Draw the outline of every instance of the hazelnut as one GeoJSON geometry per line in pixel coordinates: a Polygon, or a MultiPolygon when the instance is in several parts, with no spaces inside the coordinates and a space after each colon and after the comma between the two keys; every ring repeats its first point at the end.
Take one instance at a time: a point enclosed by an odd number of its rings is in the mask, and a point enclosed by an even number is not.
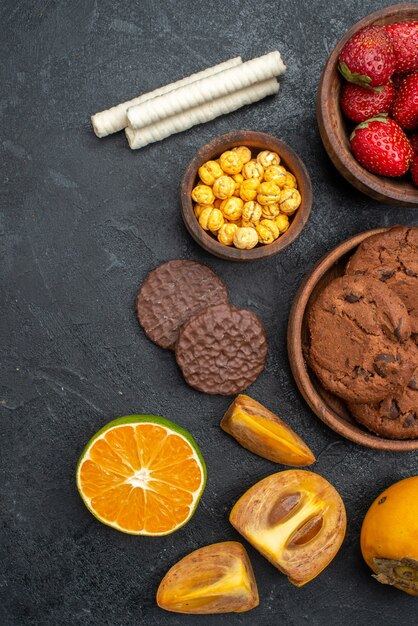
{"type": "Polygon", "coordinates": [[[238,153],[242,163],[244,165],[250,161],[252,157],[251,152],[251,151],[248,147],[244,146],[240,146],[233,148],[234,149],[232,150],[238,153]]]}
{"type": "Polygon", "coordinates": [[[281,213],[288,215],[292,215],[299,207],[301,203],[301,195],[297,189],[288,188],[284,188],[281,193],[279,205],[281,213]]]}
{"type": "Polygon", "coordinates": [[[280,234],[282,234],[287,231],[290,225],[289,222],[288,216],[285,214],[281,214],[275,218],[275,222],[278,228],[279,228],[280,234]]]}
{"type": "Polygon", "coordinates": [[[242,211],[242,218],[243,226],[254,226],[258,223],[261,218],[262,213],[262,209],[261,205],[254,201],[249,201],[244,204],[242,211]]]}
{"type": "Polygon", "coordinates": [[[211,187],[206,185],[200,184],[193,189],[192,194],[192,198],[196,203],[201,204],[207,206],[212,205],[215,199],[214,194],[211,187]]]}
{"type": "Polygon", "coordinates": [[[278,238],[280,233],[279,228],[275,221],[268,219],[263,219],[256,227],[259,242],[265,244],[270,244],[274,242],[278,238]]]}
{"type": "Polygon", "coordinates": [[[243,209],[244,203],[242,199],[235,196],[225,199],[222,203],[220,209],[222,211],[224,218],[225,218],[231,221],[236,221],[241,218],[243,209]]]}
{"type": "Polygon", "coordinates": [[[222,177],[223,172],[220,166],[216,161],[210,160],[205,163],[198,169],[198,173],[200,178],[205,185],[212,186],[217,178],[222,177]]]}
{"type": "Polygon", "coordinates": [[[240,197],[240,188],[241,184],[244,180],[244,178],[241,173],[239,173],[232,176],[235,182],[235,185],[234,196],[240,197]]]}
{"type": "Polygon", "coordinates": [[[239,227],[235,232],[233,240],[233,243],[236,248],[243,249],[252,249],[257,245],[258,241],[258,237],[257,233],[255,229],[251,227],[239,227]]]}
{"type": "Polygon", "coordinates": [[[240,196],[244,201],[244,202],[248,201],[255,200],[260,182],[258,178],[248,179],[243,181],[240,186],[240,196]]]}
{"type": "Polygon", "coordinates": [[[275,152],[267,150],[264,150],[257,155],[257,162],[261,164],[264,169],[272,165],[276,165],[276,166],[280,164],[280,159],[279,155],[275,152]]]}
{"type": "Polygon", "coordinates": [[[241,170],[243,165],[238,152],[231,151],[227,151],[222,154],[219,159],[220,165],[223,171],[227,174],[231,175],[238,174],[241,170]]]}
{"type": "Polygon", "coordinates": [[[279,215],[280,211],[280,207],[278,203],[272,203],[274,204],[264,205],[262,207],[262,217],[268,219],[273,219],[277,217],[279,215]]]}
{"type": "Polygon", "coordinates": [[[222,200],[232,196],[235,190],[235,181],[231,177],[226,175],[222,175],[216,180],[213,186],[213,194],[218,198],[222,199],[222,200]]]}
{"type": "Polygon", "coordinates": [[[289,188],[297,188],[297,183],[296,178],[292,173],[288,172],[286,174],[284,187],[289,188]]]}
{"type": "Polygon", "coordinates": [[[272,182],[279,186],[279,187],[283,187],[285,183],[286,179],[287,170],[283,166],[277,165],[271,165],[266,168],[264,175],[264,180],[267,182],[272,182]]]}
{"type": "Polygon", "coordinates": [[[280,201],[281,194],[280,193],[280,187],[273,182],[262,182],[257,191],[257,201],[262,205],[267,205],[277,203],[280,201]]]}
{"type": "Polygon", "coordinates": [[[234,235],[238,228],[237,224],[229,223],[225,223],[219,230],[217,235],[218,237],[218,241],[223,244],[229,246],[233,245],[234,235]]]}
{"type": "Polygon", "coordinates": [[[242,173],[245,179],[258,179],[260,183],[264,174],[264,170],[263,166],[254,159],[252,159],[242,167],[242,173]]]}
{"type": "Polygon", "coordinates": [[[194,212],[197,219],[201,216],[200,215],[202,212],[206,207],[205,205],[197,204],[195,204],[194,207],[194,212]]]}
{"type": "Polygon", "coordinates": [[[211,206],[204,208],[199,217],[199,223],[201,227],[205,230],[209,230],[213,232],[217,232],[224,224],[224,219],[221,211],[211,206]]]}

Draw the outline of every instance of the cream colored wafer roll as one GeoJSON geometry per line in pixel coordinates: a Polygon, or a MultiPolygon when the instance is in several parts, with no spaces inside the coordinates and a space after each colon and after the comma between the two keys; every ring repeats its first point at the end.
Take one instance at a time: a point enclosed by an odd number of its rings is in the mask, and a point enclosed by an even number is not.
{"type": "Polygon", "coordinates": [[[136,130],[126,127],[125,132],[131,149],[137,149],[145,146],[151,143],[159,141],[173,134],[181,132],[190,128],[195,125],[209,121],[219,116],[233,111],[245,105],[258,101],[269,95],[277,93],[279,89],[279,84],[275,78],[251,86],[231,94],[178,114],[151,125],[147,127],[136,130]]]}
{"type": "Polygon", "coordinates": [[[145,102],[153,98],[167,93],[182,86],[189,85],[203,78],[211,76],[242,63],[241,57],[236,57],[197,73],[191,75],[173,83],[166,85],[155,90],[141,95],[130,100],[119,104],[109,109],[97,113],[91,116],[91,121],[95,134],[99,137],[104,137],[108,135],[124,129],[128,124],[126,113],[129,107],[145,102]]]}
{"type": "Polygon", "coordinates": [[[218,99],[255,84],[272,78],[281,74],[286,70],[278,50],[268,54],[246,62],[238,66],[226,70],[219,74],[202,79],[190,85],[185,86],[163,95],[159,96],[154,99],[129,108],[127,114],[129,125],[134,129],[145,127],[188,110],[218,99]]]}

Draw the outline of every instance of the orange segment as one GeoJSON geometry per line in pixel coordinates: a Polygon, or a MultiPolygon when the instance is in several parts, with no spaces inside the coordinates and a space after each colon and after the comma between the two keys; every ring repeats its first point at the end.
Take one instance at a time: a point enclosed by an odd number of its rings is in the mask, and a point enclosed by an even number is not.
{"type": "Polygon", "coordinates": [[[107,471],[91,460],[86,460],[81,467],[81,480],[84,486],[84,493],[89,498],[99,495],[108,490],[116,486],[123,484],[124,478],[117,474],[107,471]]]}
{"type": "Polygon", "coordinates": [[[90,458],[106,471],[115,473],[128,478],[132,473],[133,468],[128,465],[124,461],[111,447],[106,440],[100,439],[94,443],[90,451],[90,458]]]}
{"type": "Polygon", "coordinates": [[[117,519],[119,526],[126,528],[130,528],[134,531],[138,532],[144,530],[145,508],[145,494],[143,489],[139,488],[131,488],[130,492],[127,498],[125,506],[121,508],[117,519]]]}
{"type": "Polygon", "coordinates": [[[129,416],[110,423],[97,433],[87,445],[79,461],[77,469],[77,484],[80,494],[89,510],[102,522],[126,533],[144,535],[163,535],[174,531],[186,523],[192,516],[205,486],[206,468],[198,446],[189,433],[166,419],[152,416],[129,416]]]}
{"type": "Polygon", "coordinates": [[[198,489],[200,482],[200,472],[198,464],[196,460],[192,458],[183,461],[179,461],[175,464],[152,472],[152,478],[155,480],[167,480],[169,483],[191,491],[198,489]]]}
{"type": "Polygon", "coordinates": [[[144,424],[139,428],[135,428],[135,435],[141,467],[148,467],[158,453],[167,436],[167,431],[163,428],[149,424],[144,424]]]}
{"type": "Polygon", "coordinates": [[[135,433],[135,429],[131,426],[127,426],[114,429],[109,431],[106,441],[125,463],[129,464],[134,470],[139,470],[141,466],[138,453],[138,448],[136,444],[135,433]]]}

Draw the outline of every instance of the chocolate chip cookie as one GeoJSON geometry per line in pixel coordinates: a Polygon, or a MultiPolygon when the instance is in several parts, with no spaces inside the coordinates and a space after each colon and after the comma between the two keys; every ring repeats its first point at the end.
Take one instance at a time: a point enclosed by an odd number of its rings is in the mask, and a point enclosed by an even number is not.
{"type": "Polygon", "coordinates": [[[364,240],[350,260],[346,269],[346,274],[353,275],[364,275],[378,279],[392,289],[401,299],[407,307],[411,320],[412,336],[418,344],[418,227],[395,226],[386,232],[374,235],[364,240]]]}
{"type": "Polygon", "coordinates": [[[159,266],[148,274],[138,293],[136,301],[136,311],[138,320],[149,339],[163,348],[174,349],[181,326],[194,315],[209,306],[228,301],[227,289],[221,279],[209,268],[197,262],[188,260],[173,260],[159,266]]]}
{"type": "Polygon", "coordinates": [[[176,347],[176,359],[188,384],[200,391],[210,394],[232,395],[241,392],[254,382],[265,367],[267,351],[267,339],[262,322],[254,313],[246,309],[239,309],[227,304],[221,304],[209,307],[192,318],[181,329],[176,347]]]}
{"type": "Polygon", "coordinates": [[[411,362],[404,344],[409,339],[411,332],[409,315],[405,306],[398,296],[383,283],[373,278],[362,276],[344,276],[334,280],[324,288],[310,310],[308,321],[310,336],[308,359],[310,365],[325,388],[349,402],[375,402],[397,392],[405,386],[412,375],[416,365],[411,362]]]}
{"type": "Polygon", "coordinates": [[[418,366],[414,374],[406,387],[401,391],[384,399],[377,403],[371,404],[365,404],[349,403],[348,406],[356,420],[378,435],[392,439],[413,439],[418,438],[418,366]]]}

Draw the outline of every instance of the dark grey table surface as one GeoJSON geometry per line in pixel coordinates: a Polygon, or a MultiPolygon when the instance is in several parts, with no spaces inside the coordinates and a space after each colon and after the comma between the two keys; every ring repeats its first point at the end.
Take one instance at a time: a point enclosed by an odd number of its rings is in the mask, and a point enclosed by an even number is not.
{"type": "Polygon", "coordinates": [[[286,347],[286,327],[290,305],[303,276],[328,249],[361,230],[397,223],[418,225],[418,211],[380,205],[355,191],[337,174],[322,148],[315,119],[315,99],[320,73],[328,54],[345,30],[362,16],[382,6],[379,1],[225,1],[75,0],[71,2],[3,0],[0,9],[1,230],[2,284],[1,313],[1,482],[0,625],[108,625],[117,626],[244,624],[261,626],[310,624],[409,625],[417,621],[417,600],[374,581],[359,552],[359,532],[364,515],[379,490],[418,471],[417,454],[381,453],[352,444],[332,432],[313,415],[297,391],[289,369],[286,347]],[[157,609],[154,592],[166,570],[188,552],[208,543],[240,538],[227,521],[230,507],[247,487],[281,467],[248,453],[220,430],[218,423],[231,399],[203,395],[186,386],[171,354],[148,342],[135,320],[133,305],[135,292],[149,270],[172,257],[198,259],[217,271],[227,284],[233,304],[252,308],[264,321],[269,340],[268,367],[248,392],[283,417],[309,444],[319,459],[313,469],[331,481],[342,494],[348,513],[348,533],[339,555],[318,578],[299,590],[248,545],[260,592],[260,606],[250,613],[219,616],[182,616],[157,609]],[[280,256],[254,264],[230,264],[204,253],[187,234],[179,212],[178,193],[181,174],[195,151],[209,139],[234,129],[255,129],[275,134],[290,144],[304,158],[312,178],[315,199],[311,218],[299,239],[280,256]],[[126,536],[97,522],[84,507],[75,487],[74,473],[78,456],[91,435],[112,418],[136,412],[163,414],[191,431],[199,443],[208,466],[208,485],[194,517],[181,531],[161,539],[126,536]],[[123,133],[99,141],[91,130],[88,116],[92,113],[236,55],[248,59],[279,48],[288,67],[279,95],[136,152],[129,151],[123,133]]]}

